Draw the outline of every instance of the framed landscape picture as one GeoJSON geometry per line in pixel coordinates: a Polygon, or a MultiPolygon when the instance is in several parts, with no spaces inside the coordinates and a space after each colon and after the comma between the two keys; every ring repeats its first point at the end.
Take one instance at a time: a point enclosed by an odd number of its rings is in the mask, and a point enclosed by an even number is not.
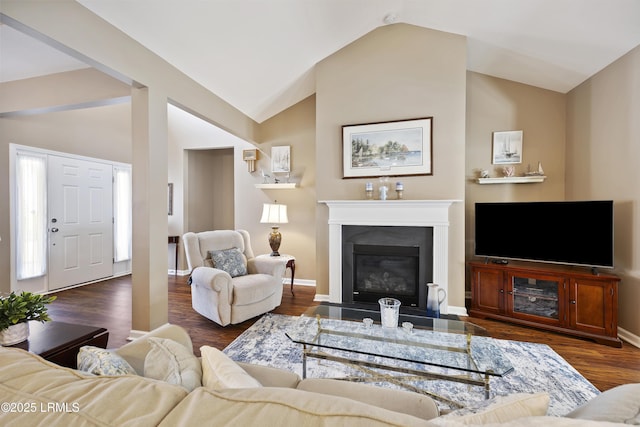
{"type": "Polygon", "coordinates": [[[348,125],[342,126],[343,147],[343,178],[353,178],[387,176],[426,175],[432,175],[432,131],[433,117],[366,124],[348,125]]]}

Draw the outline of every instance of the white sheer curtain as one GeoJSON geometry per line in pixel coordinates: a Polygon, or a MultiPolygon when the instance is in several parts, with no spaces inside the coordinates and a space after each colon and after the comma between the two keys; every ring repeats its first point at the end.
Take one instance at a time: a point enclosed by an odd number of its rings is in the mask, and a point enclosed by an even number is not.
{"type": "Polygon", "coordinates": [[[117,262],[131,259],[132,214],[132,177],[130,168],[115,167],[114,172],[114,261],[117,262]]]}
{"type": "Polygon", "coordinates": [[[16,267],[17,280],[21,280],[41,276],[46,273],[47,265],[47,226],[46,197],[46,156],[29,153],[17,153],[15,166],[16,174],[16,267]]]}

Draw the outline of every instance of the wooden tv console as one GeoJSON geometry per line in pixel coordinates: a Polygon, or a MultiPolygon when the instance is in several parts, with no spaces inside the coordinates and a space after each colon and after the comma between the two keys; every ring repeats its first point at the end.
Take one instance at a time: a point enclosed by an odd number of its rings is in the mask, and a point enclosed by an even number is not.
{"type": "Polygon", "coordinates": [[[495,319],[591,339],[599,343],[621,348],[622,344],[617,335],[618,291],[619,278],[613,274],[593,273],[590,269],[575,267],[518,262],[510,262],[506,264],[496,264],[489,262],[470,262],[472,302],[470,316],[495,319]]]}

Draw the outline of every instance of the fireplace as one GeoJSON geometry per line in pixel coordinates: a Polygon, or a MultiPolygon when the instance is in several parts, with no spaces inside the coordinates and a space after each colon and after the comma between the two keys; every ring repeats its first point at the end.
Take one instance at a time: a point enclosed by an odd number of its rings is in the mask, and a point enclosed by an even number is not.
{"type": "MultiPolygon", "coordinates": [[[[329,209],[329,295],[325,297],[329,302],[336,303],[346,302],[343,287],[346,268],[343,255],[343,235],[348,226],[374,226],[384,228],[402,229],[406,227],[430,229],[432,237],[430,259],[431,265],[431,281],[427,275],[418,279],[419,292],[418,300],[427,300],[420,295],[420,288],[425,286],[428,280],[435,283],[448,292],[448,247],[449,207],[458,200],[333,200],[320,202],[327,205],[329,209]]],[[[401,239],[385,243],[357,242],[363,245],[377,244],[383,246],[414,246],[413,242],[408,244],[401,239]]],[[[441,305],[442,314],[448,313],[448,298],[441,305]]],[[[346,275],[353,275],[352,271],[346,275]]]]}
{"type": "Polygon", "coordinates": [[[400,300],[403,306],[411,306],[426,309],[426,283],[432,281],[433,257],[433,227],[375,226],[345,225],[342,229],[342,303],[376,303],[381,297],[392,297],[400,300]]]}

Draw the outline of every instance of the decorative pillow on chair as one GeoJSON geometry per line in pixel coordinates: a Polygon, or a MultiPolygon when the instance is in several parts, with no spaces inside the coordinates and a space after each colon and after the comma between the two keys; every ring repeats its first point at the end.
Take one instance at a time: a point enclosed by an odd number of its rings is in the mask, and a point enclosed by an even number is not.
{"type": "Polygon", "coordinates": [[[246,259],[243,253],[237,248],[225,249],[227,250],[209,251],[209,252],[213,265],[213,267],[227,272],[232,277],[247,275],[247,270],[246,259]]]}
{"type": "Polygon", "coordinates": [[[256,379],[251,376],[241,367],[221,351],[213,347],[207,346],[200,347],[202,362],[202,382],[204,387],[211,389],[242,388],[253,388],[262,386],[256,379]]]}
{"type": "Polygon", "coordinates": [[[148,339],[152,347],[145,357],[144,368],[144,376],[150,378],[161,380],[168,383],[181,386],[190,392],[196,388],[201,386],[202,372],[200,361],[191,351],[181,344],[170,339],[153,337],[148,339]]]}
{"type": "Polygon", "coordinates": [[[82,371],[91,373],[95,375],[125,375],[130,374],[137,375],[136,371],[130,365],[124,358],[112,351],[97,347],[91,346],[84,346],[79,349],[77,360],[77,369],[82,371]]]}

